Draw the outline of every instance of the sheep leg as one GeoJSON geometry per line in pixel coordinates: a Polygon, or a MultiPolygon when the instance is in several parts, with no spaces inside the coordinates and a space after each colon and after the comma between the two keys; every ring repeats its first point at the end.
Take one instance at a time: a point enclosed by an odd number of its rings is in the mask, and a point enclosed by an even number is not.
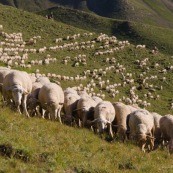
{"type": "Polygon", "coordinates": [[[61,108],[60,107],[57,111],[56,109],[56,114],[54,115],[56,115],[55,119],[57,119],[58,116],[58,121],[62,124],[60,112],[61,112],[61,108]]]}
{"type": "Polygon", "coordinates": [[[45,119],[45,116],[46,110],[42,108],[42,118],[45,119]]]}
{"type": "Polygon", "coordinates": [[[78,119],[78,126],[81,127],[82,127],[82,124],[80,119],[78,119]]]}
{"type": "Polygon", "coordinates": [[[84,128],[86,124],[87,118],[86,111],[83,111],[82,122],[82,127],[84,128]]]}
{"type": "Polygon", "coordinates": [[[18,105],[17,108],[17,112],[19,112],[19,114],[22,114],[20,109],[20,105],[18,105]]]}
{"type": "Polygon", "coordinates": [[[109,133],[112,139],[113,139],[113,134],[112,125],[110,124],[108,124],[109,133]]]}
{"type": "MultiPolygon", "coordinates": [[[[27,109],[26,103],[27,99],[27,95],[23,95],[22,100],[22,104],[24,112],[24,114],[28,117],[30,117],[28,112],[27,109]]],[[[20,109],[20,108],[19,107],[19,109],[20,109]]]]}

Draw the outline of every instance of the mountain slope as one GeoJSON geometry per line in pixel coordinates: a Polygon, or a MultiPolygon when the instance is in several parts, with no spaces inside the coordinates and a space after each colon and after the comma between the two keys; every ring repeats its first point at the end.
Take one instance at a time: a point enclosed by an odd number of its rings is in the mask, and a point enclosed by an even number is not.
{"type": "Polygon", "coordinates": [[[115,35],[119,38],[124,39],[128,39],[132,42],[136,44],[144,44],[148,45],[151,49],[156,46],[162,51],[166,53],[173,54],[173,51],[171,47],[173,46],[172,39],[173,39],[173,35],[172,34],[173,30],[172,29],[159,27],[143,23],[126,21],[124,20],[116,20],[99,16],[97,15],[85,12],[81,12],[80,10],[73,10],[75,9],[61,7],[59,6],[60,7],[56,7],[37,13],[45,16],[53,13],[54,15],[54,20],[64,22],[64,23],[72,25],[79,28],[85,29],[96,32],[102,32],[106,33],[110,35],[115,35]]]}
{"type": "Polygon", "coordinates": [[[97,0],[63,0],[65,1],[59,0],[43,0],[39,1],[35,0],[1,0],[0,3],[7,5],[9,5],[29,11],[38,11],[43,10],[60,5],[63,6],[70,8],[82,10],[87,11],[91,10],[90,11],[94,12],[99,15],[106,17],[117,19],[132,21],[141,22],[158,26],[166,27],[170,27],[173,28],[173,1],[171,0],[157,0],[153,1],[147,0],[130,0],[132,1],[126,0],[101,0],[103,1],[97,0]]]}

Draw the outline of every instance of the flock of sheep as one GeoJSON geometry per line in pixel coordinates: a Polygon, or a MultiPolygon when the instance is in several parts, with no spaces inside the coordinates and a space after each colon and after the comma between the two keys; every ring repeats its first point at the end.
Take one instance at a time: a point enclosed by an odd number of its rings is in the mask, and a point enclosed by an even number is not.
{"type": "Polygon", "coordinates": [[[59,123],[66,122],[72,124],[76,123],[78,127],[84,127],[91,128],[96,133],[102,134],[107,128],[112,140],[116,134],[124,141],[126,138],[131,139],[136,139],[139,145],[144,153],[146,149],[150,151],[157,147],[158,144],[162,144],[168,145],[170,154],[173,150],[173,136],[172,132],[173,124],[173,115],[168,115],[162,116],[156,113],[147,111],[146,109],[142,109],[135,105],[127,105],[121,102],[112,102],[103,100],[99,97],[95,96],[91,96],[85,91],[77,91],[73,88],[68,88],[64,90],[57,84],[49,81],[48,77],[39,77],[34,80],[31,75],[25,72],[1,67],[0,70],[0,74],[2,98],[5,105],[15,106],[19,113],[24,113],[27,117],[34,116],[40,116],[43,118],[47,117],[49,119],[54,120],[58,119],[59,123]]]}
{"type": "MultiPolygon", "coordinates": [[[[55,41],[55,46],[44,47],[36,49],[37,48],[25,47],[34,45],[41,40],[41,36],[35,36],[26,41],[23,40],[22,33],[17,33],[9,34],[5,32],[1,32],[1,37],[5,40],[0,42],[0,61],[6,64],[8,68],[0,67],[0,80],[3,103],[7,105],[15,106],[19,113],[24,113],[27,117],[34,116],[39,116],[53,120],[58,119],[60,123],[64,122],[72,124],[76,124],[80,127],[86,127],[91,129],[96,133],[102,134],[107,129],[112,139],[117,135],[123,140],[130,139],[136,139],[138,143],[143,151],[147,150],[151,151],[160,144],[169,146],[169,151],[172,152],[173,140],[172,132],[173,120],[172,115],[168,115],[162,116],[156,113],[150,112],[145,109],[139,107],[145,108],[151,105],[148,101],[140,99],[136,92],[136,86],[133,85],[135,81],[133,73],[127,73],[126,67],[118,62],[116,58],[112,57],[115,52],[122,51],[131,44],[127,41],[118,41],[115,36],[110,37],[102,33],[94,40],[78,42],[77,39],[81,37],[90,38],[94,33],[75,34],[71,36],[67,36],[65,39],[68,43],[62,43],[64,38],[57,38],[55,41]],[[46,74],[41,74],[38,68],[35,73],[31,74],[21,71],[10,69],[13,67],[31,68],[35,65],[46,65],[57,62],[57,58],[53,58],[48,54],[45,59],[37,60],[33,60],[27,64],[29,53],[41,54],[50,51],[56,52],[65,50],[72,51],[95,50],[96,43],[100,44],[93,56],[98,59],[102,56],[108,56],[105,61],[106,66],[103,68],[83,71],[83,75],[79,74],[74,77],[50,73],[46,74]],[[130,85],[129,97],[124,96],[117,102],[112,103],[105,100],[105,95],[102,91],[103,89],[114,98],[119,94],[118,87],[124,87],[130,85]],[[82,81],[91,78],[90,82],[85,86],[82,84],[64,89],[59,85],[59,82],[54,83],[49,81],[49,77],[61,81],[82,81]],[[110,80],[103,80],[110,71],[114,71],[114,73],[122,77],[122,82],[110,84],[110,80]],[[100,89],[101,93],[95,93],[94,90],[97,85],[100,89]]],[[[164,75],[160,79],[157,75],[147,76],[150,69],[147,65],[151,63],[147,57],[142,60],[135,60],[134,64],[144,71],[138,75],[142,87],[149,89],[155,93],[158,90],[162,90],[163,86],[155,86],[148,81],[158,80],[166,82],[165,74],[173,69],[172,65],[164,69],[157,62],[153,67],[157,69],[164,75]]],[[[74,57],[67,56],[63,58],[61,62],[65,65],[69,63],[73,63],[75,68],[81,65],[87,66],[88,57],[84,54],[80,54],[74,57]]],[[[156,100],[160,99],[160,95],[149,92],[143,97],[156,100]]],[[[145,49],[145,45],[137,45],[135,49],[145,49]]],[[[152,54],[157,54],[157,50],[152,50],[152,54]]],[[[3,30],[3,26],[0,25],[0,29],[3,30]]]]}

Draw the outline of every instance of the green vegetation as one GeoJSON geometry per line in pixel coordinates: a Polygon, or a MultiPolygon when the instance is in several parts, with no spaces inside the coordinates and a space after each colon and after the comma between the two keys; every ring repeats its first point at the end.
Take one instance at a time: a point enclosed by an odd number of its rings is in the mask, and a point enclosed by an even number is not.
{"type": "MultiPolygon", "coordinates": [[[[169,155],[166,149],[158,149],[149,153],[142,153],[135,143],[127,141],[123,143],[117,139],[110,143],[96,135],[87,129],[80,129],[38,118],[33,117],[28,119],[23,116],[16,113],[8,107],[1,107],[0,112],[0,172],[45,172],[66,173],[70,172],[83,173],[97,173],[130,172],[171,172],[172,168],[172,155],[169,155]]],[[[105,44],[99,42],[95,42],[94,49],[72,50],[67,49],[55,51],[51,51],[49,47],[57,45],[63,45],[66,43],[83,42],[96,40],[99,34],[96,32],[91,36],[83,36],[84,33],[89,33],[89,31],[84,30],[73,27],[54,20],[49,20],[41,16],[9,7],[0,5],[0,22],[3,26],[3,32],[12,33],[22,32],[24,41],[28,40],[34,36],[40,35],[41,39],[34,45],[29,45],[25,48],[41,48],[45,46],[47,47],[46,53],[28,53],[29,58],[26,63],[30,64],[31,60],[38,59],[44,59],[48,55],[57,59],[57,63],[51,63],[48,65],[33,65],[31,69],[25,69],[21,67],[12,66],[12,68],[34,72],[39,69],[41,74],[53,73],[66,76],[74,77],[77,75],[83,76],[86,70],[102,69],[114,65],[116,69],[108,71],[106,76],[102,76],[98,74],[104,80],[109,80],[110,84],[121,83],[123,82],[122,74],[115,71],[118,67],[118,63],[122,65],[126,68],[126,73],[132,73],[134,80],[134,84],[128,84],[124,87],[120,86],[116,88],[119,92],[114,98],[111,94],[104,89],[100,89],[97,84],[94,89],[95,93],[104,93],[106,96],[105,100],[109,100],[113,102],[117,101],[123,97],[130,97],[129,89],[133,86],[137,87],[136,93],[141,100],[147,100],[151,105],[147,110],[157,112],[163,115],[168,113],[173,114],[173,110],[170,109],[170,104],[173,102],[172,97],[173,74],[169,67],[173,65],[173,61],[172,56],[163,54],[159,51],[157,54],[152,54],[150,49],[136,49],[136,45],[126,45],[123,49],[110,54],[98,56],[94,56],[95,52],[106,50],[99,48],[105,44]],[[149,77],[158,75],[158,79],[147,80],[149,85],[154,85],[154,90],[150,90],[150,88],[140,87],[139,75],[144,72],[149,77]],[[87,58],[87,66],[80,64],[79,67],[74,67],[75,59],[73,59],[80,54],[85,54],[87,58]],[[147,66],[142,69],[134,61],[143,59],[148,58],[147,66]],[[150,91],[153,96],[160,95],[160,99],[156,100],[143,97],[150,91]],[[71,36],[80,32],[81,36],[75,40],[66,40],[67,36],[71,36]],[[113,56],[116,60],[116,64],[106,63],[106,58],[112,58],[113,56]],[[71,57],[67,65],[62,64],[62,60],[67,56],[71,57]],[[55,38],[63,38],[63,41],[57,44],[55,42],[55,38]],[[153,66],[157,63],[160,65],[158,69],[153,66]],[[166,73],[161,73],[164,68],[168,69],[166,73]],[[166,81],[162,81],[163,77],[166,77],[166,81]],[[160,90],[160,86],[163,86],[163,90],[160,90]]],[[[146,25],[136,25],[136,23],[129,23],[125,21],[119,21],[122,25],[113,26],[118,29],[129,27],[135,30],[127,30],[138,37],[139,41],[148,36],[153,38],[146,38],[146,47],[151,46],[148,40],[154,40],[155,45],[164,45],[165,52],[169,52],[168,45],[172,45],[171,40],[172,29],[167,29],[164,36],[163,28],[153,27],[146,25]],[[163,40],[167,38],[168,43],[163,40]],[[145,26],[147,30],[144,32],[145,26]]],[[[83,81],[68,81],[59,80],[63,88],[82,85],[86,86],[93,79],[92,73],[83,81]]],[[[114,24],[114,20],[109,20],[98,17],[98,24],[102,22],[111,26],[110,21],[114,24]]],[[[119,38],[127,38],[124,32],[117,32],[119,38]]],[[[110,45],[110,48],[119,47],[118,43],[110,45]]],[[[0,41],[4,41],[4,37],[0,36],[0,41]]],[[[1,65],[7,65],[1,61],[1,65]]],[[[58,80],[58,79],[51,78],[51,80],[58,80]]],[[[98,79],[94,80],[98,84],[98,79]]],[[[95,18],[89,18],[94,21],[95,18]]]]}
{"type": "Polygon", "coordinates": [[[53,7],[57,7],[59,5],[66,7],[73,8],[71,9],[76,9],[93,13],[93,12],[101,16],[130,21],[137,22],[141,22],[148,24],[152,24],[157,26],[173,28],[173,5],[171,1],[172,0],[156,0],[152,1],[146,0],[142,1],[136,0],[127,1],[117,0],[101,0],[103,1],[97,0],[77,0],[73,1],[69,0],[42,0],[38,1],[34,0],[4,0],[0,2],[6,5],[10,5],[17,8],[22,9],[33,12],[34,11],[39,11],[48,9],[53,7]]]}
{"type": "Polygon", "coordinates": [[[151,49],[156,46],[160,49],[159,50],[165,52],[163,53],[173,54],[173,49],[172,51],[173,44],[172,42],[173,30],[168,28],[160,27],[138,22],[132,22],[120,20],[115,20],[108,18],[101,17],[94,14],[91,14],[86,12],[82,12],[78,10],[75,10],[62,7],[55,7],[57,8],[53,8],[37,13],[45,16],[52,13],[54,14],[54,19],[61,22],[72,25],[76,27],[96,32],[102,32],[111,35],[116,35],[119,39],[123,39],[123,40],[127,39],[131,41],[132,43],[137,44],[145,44],[151,49]]]}
{"type": "Polygon", "coordinates": [[[78,129],[59,124],[58,122],[53,122],[36,118],[27,119],[24,117],[7,109],[1,109],[0,112],[1,131],[0,144],[0,159],[1,157],[0,166],[0,172],[30,172],[34,173],[43,172],[53,172],[57,173],[70,172],[74,172],[78,173],[83,172],[88,172],[92,173],[101,172],[109,173],[126,171],[127,172],[158,172],[160,171],[165,172],[171,169],[172,161],[172,157],[164,150],[159,150],[144,154],[134,144],[128,143],[123,144],[123,143],[116,141],[112,143],[108,143],[86,129],[78,129]]]}

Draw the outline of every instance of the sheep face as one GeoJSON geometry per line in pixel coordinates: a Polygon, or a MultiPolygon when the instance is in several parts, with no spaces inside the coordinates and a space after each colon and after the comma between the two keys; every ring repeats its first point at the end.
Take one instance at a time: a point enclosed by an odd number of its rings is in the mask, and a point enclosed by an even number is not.
{"type": "Polygon", "coordinates": [[[107,123],[102,121],[101,121],[97,123],[97,128],[99,129],[99,133],[101,134],[105,131],[103,130],[107,128],[107,123]]]}
{"type": "Polygon", "coordinates": [[[12,96],[14,100],[16,106],[22,105],[21,104],[22,99],[23,91],[22,87],[16,87],[12,89],[12,96]]]}
{"type": "Polygon", "coordinates": [[[146,143],[146,139],[147,141],[146,136],[145,134],[138,134],[136,135],[136,139],[138,142],[139,146],[143,152],[145,152],[145,148],[144,150],[146,143]]]}

